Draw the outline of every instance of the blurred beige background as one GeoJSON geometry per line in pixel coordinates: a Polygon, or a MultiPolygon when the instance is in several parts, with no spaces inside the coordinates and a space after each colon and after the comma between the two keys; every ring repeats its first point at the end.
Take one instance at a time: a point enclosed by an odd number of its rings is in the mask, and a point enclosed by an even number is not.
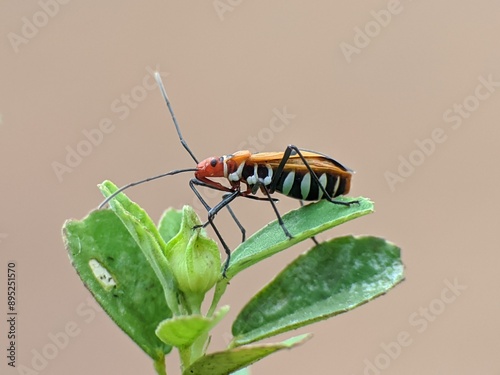
{"type": "MultiPolygon", "coordinates": [[[[150,360],[93,303],[68,260],[59,232],[65,219],[83,217],[102,200],[95,184],[109,178],[119,185],[176,168],[193,167],[191,159],[180,146],[161,95],[151,82],[150,71],[160,70],[188,143],[199,158],[230,153],[241,148],[281,151],[290,143],[327,153],[356,170],[351,193],[372,198],[377,212],[322,235],[322,239],[350,233],[380,235],[401,246],[408,279],[387,295],[348,313],[300,330],[316,336],[304,346],[269,357],[253,366],[253,374],[413,374],[500,374],[500,324],[498,218],[498,174],[500,123],[500,3],[496,1],[358,1],[330,2],[221,0],[204,2],[160,1],[141,2],[121,1],[95,2],[45,0],[1,3],[0,139],[1,193],[0,240],[1,374],[25,374],[6,365],[6,262],[16,261],[18,282],[18,365],[33,369],[32,360],[72,321],[79,333],[47,360],[39,374],[154,374],[150,360]],[[85,140],[105,123],[107,132],[94,145],[85,140]],[[291,116],[285,121],[272,119],[285,110],[291,116]]],[[[244,303],[289,262],[308,247],[309,242],[269,259],[234,279],[223,301],[233,307],[230,316],[215,330],[211,350],[223,348],[230,334],[230,323],[244,303]]],[[[165,207],[197,203],[187,184],[190,175],[178,175],[128,191],[157,220],[165,207]]],[[[241,200],[233,205],[250,234],[274,218],[271,208],[260,202],[241,200]]],[[[225,212],[216,219],[233,248],[241,236],[225,212]]],[[[283,197],[279,205],[282,213],[296,207],[298,202],[283,197]]],[[[178,374],[176,353],[168,359],[169,374],[178,374]]],[[[210,203],[218,198],[208,192],[210,203]]]]}

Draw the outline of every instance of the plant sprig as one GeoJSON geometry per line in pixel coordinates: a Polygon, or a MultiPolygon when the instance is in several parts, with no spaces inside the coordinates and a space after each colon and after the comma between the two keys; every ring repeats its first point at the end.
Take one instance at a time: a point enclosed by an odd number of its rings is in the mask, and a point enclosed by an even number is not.
{"type": "MultiPolygon", "coordinates": [[[[157,227],[144,210],[121,193],[109,202],[111,208],[92,212],[81,221],[68,220],[63,227],[65,242],[72,262],[83,282],[108,314],[153,360],[157,374],[166,374],[164,359],[174,346],[179,352],[183,374],[231,374],[279,350],[289,349],[306,341],[311,335],[300,335],[278,343],[263,344],[258,341],[346,312],[385,293],[404,279],[404,270],[398,247],[382,239],[369,236],[357,237],[349,236],[337,238],[317,245],[288,265],[267,285],[250,300],[238,315],[232,325],[233,340],[225,350],[207,354],[211,330],[224,318],[230,307],[217,306],[231,279],[245,269],[297,243],[342,223],[373,212],[373,203],[364,197],[356,198],[361,204],[347,207],[320,201],[292,211],[283,216],[284,223],[295,238],[288,239],[276,221],[267,225],[235,249],[225,279],[222,275],[221,257],[215,242],[208,237],[203,229],[191,229],[201,222],[190,206],[186,206],[181,210],[166,210],[157,227]],[[215,289],[210,307],[205,313],[201,309],[206,292],[215,289]]],[[[112,195],[118,187],[106,180],[100,187],[105,197],[112,195]]]]}

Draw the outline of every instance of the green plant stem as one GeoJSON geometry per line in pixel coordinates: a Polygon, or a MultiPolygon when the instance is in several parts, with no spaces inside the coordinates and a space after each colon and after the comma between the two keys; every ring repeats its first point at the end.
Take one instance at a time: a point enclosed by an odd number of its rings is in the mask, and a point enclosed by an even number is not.
{"type": "Polygon", "coordinates": [[[158,375],[167,375],[165,363],[165,358],[163,357],[154,361],[154,366],[155,370],[158,375]]]}
{"type": "Polygon", "coordinates": [[[218,304],[227,287],[229,283],[229,279],[225,278],[221,278],[217,283],[215,288],[213,297],[211,305],[207,313],[207,317],[211,317],[214,314],[218,304]]]}
{"type": "Polygon", "coordinates": [[[202,305],[204,295],[202,294],[186,294],[185,292],[184,297],[184,301],[189,314],[186,315],[202,315],[201,312],[201,303],[202,305]]]}
{"type": "Polygon", "coordinates": [[[191,349],[188,345],[188,347],[180,347],[178,348],[180,360],[181,362],[181,369],[182,373],[187,367],[188,369],[190,362],[191,364],[191,349]]]}
{"type": "Polygon", "coordinates": [[[178,348],[181,362],[181,367],[183,371],[187,368],[198,359],[204,355],[209,335],[207,331],[207,333],[203,334],[194,341],[192,345],[180,348],[178,348]]]}
{"type": "Polygon", "coordinates": [[[206,333],[201,335],[191,346],[191,361],[190,365],[205,354],[205,352],[207,345],[208,336],[209,336],[208,332],[206,333]]]}

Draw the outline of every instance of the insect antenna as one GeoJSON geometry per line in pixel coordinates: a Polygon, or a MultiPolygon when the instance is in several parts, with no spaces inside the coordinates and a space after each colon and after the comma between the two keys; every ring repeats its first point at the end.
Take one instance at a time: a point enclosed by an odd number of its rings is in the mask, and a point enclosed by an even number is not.
{"type": "Polygon", "coordinates": [[[155,78],[158,85],[166,103],[174,123],[179,138],[182,145],[186,150],[195,162],[196,164],[200,163],[190,149],[183,137],[175,115],[169,99],[161,79],[160,73],[155,71],[155,78]]]}
{"type": "Polygon", "coordinates": [[[130,183],[120,188],[104,200],[98,207],[98,209],[100,209],[104,206],[117,195],[127,189],[134,186],[154,180],[167,176],[173,175],[186,172],[194,172],[198,170],[195,168],[185,168],[187,169],[183,169],[175,170],[155,176],[151,177],[138,181],[130,183]]]}
{"type": "MultiPolygon", "coordinates": [[[[159,72],[155,72],[155,79],[157,83],[168,108],[172,118],[179,138],[182,145],[186,150],[195,162],[197,164],[199,163],[197,159],[192,152],[183,137],[174,112],[167,94],[161,79],[159,72]]],[[[133,182],[121,187],[115,192],[104,200],[98,207],[99,210],[103,207],[118,194],[131,187],[145,183],[154,180],[167,176],[185,172],[194,172],[198,170],[195,168],[189,168],[183,169],[175,170],[152,177],[147,178],[139,181],[133,182]]]]}

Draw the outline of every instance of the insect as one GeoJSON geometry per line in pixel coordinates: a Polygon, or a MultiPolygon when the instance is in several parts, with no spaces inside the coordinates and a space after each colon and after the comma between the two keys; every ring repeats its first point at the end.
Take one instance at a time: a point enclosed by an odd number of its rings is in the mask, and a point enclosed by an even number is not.
{"type": "Polygon", "coordinates": [[[249,150],[240,151],[219,157],[210,157],[200,162],[192,152],[183,137],[175,115],[158,72],[155,72],[155,78],[169,110],[180,141],[182,145],[197,164],[196,168],[188,168],[175,170],[125,185],[107,198],[98,208],[101,208],[122,191],[137,185],[167,176],[187,172],[194,172],[194,176],[189,183],[190,187],[208,212],[208,220],[198,227],[211,226],[219,239],[227,255],[223,270],[224,276],[229,265],[231,252],[214,223],[214,217],[223,207],[227,209],[242,233],[242,243],[245,239],[245,230],[230,207],[230,203],[239,196],[257,200],[269,201],[284,233],[289,238],[293,238],[283,221],[275,203],[277,199],[270,196],[276,192],[303,201],[316,201],[324,199],[334,204],[349,206],[359,202],[355,200],[347,202],[335,200],[334,198],[349,193],[351,180],[353,171],[326,155],[315,151],[301,149],[293,145],[287,146],[284,152],[266,152],[252,154],[249,150]],[[213,207],[209,206],[196,187],[201,186],[225,192],[220,202],[213,207]],[[229,182],[227,186],[211,179],[214,178],[224,178],[229,182]],[[260,191],[265,197],[255,195],[260,191]]]}

